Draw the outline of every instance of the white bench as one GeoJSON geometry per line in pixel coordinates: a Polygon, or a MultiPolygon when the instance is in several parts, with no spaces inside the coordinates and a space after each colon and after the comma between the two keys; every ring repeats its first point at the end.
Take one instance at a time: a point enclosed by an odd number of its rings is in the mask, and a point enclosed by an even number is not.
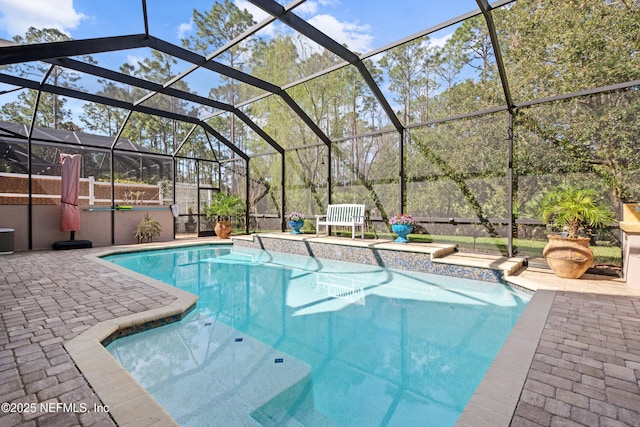
{"type": "Polygon", "coordinates": [[[361,232],[361,238],[364,238],[365,216],[365,204],[336,204],[334,205],[328,205],[326,215],[316,215],[316,238],[318,235],[320,226],[322,225],[326,226],[326,234],[329,235],[329,226],[350,226],[352,229],[352,239],[355,239],[355,230],[359,225],[361,232]]]}

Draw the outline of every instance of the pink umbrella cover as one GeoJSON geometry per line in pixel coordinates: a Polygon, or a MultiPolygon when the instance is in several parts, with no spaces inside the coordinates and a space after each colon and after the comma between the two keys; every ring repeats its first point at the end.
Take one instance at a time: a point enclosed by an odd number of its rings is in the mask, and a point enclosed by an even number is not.
{"type": "Polygon", "coordinates": [[[60,154],[61,164],[62,162],[61,181],[60,227],[60,231],[76,231],[80,229],[80,215],[78,206],[79,202],[79,190],[80,172],[81,154],[76,154],[72,155],[68,154],[60,154]]]}

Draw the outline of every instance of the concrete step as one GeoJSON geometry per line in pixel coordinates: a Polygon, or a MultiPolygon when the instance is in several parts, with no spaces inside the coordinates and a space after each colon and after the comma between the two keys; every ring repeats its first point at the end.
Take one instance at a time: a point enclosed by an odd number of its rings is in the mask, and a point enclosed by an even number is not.
{"type": "Polygon", "coordinates": [[[511,258],[503,256],[482,254],[455,252],[457,253],[448,253],[441,257],[433,257],[431,262],[436,263],[491,269],[501,271],[505,277],[512,275],[522,268],[524,264],[524,259],[515,257],[511,258]]]}

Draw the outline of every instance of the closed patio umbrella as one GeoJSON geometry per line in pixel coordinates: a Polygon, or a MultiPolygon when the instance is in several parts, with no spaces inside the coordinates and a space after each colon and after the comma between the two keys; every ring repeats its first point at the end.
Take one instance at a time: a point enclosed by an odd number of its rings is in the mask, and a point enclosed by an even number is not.
{"type": "Polygon", "coordinates": [[[62,166],[61,175],[61,194],[60,217],[60,231],[71,231],[71,236],[70,240],[74,240],[75,231],[80,230],[80,215],[78,207],[79,197],[79,189],[80,169],[81,155],[77,154],[72,155],[68,154],[60,154],[62,166]]]}
{"type": "Polygon", "coordinates": [[[80,230],[79,193],[80,169],[81,155],[60,154],[62,166],[61,173],[61,193],[60,216],[60,231],[70,231],[70,237],[69,241],[58,241],[53,244],[53,250],[65,249],[92,248],[92,242],[88,240],[75,240],[75,231],[80,230]]]}

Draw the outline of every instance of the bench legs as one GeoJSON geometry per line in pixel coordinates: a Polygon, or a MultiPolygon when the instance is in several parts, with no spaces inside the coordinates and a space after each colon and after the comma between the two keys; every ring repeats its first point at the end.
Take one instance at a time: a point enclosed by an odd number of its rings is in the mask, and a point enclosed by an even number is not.
{"type": "MultiPolygon", "coordinates": [[[[364,225],[356,224],[352,224],[352,240],[355,240],[356,228],[356,227],[360,227],[360,236],[363,240],[364,238],[364,225]]],[[[325,235],[329,237],[329,224],[321,224],[325,226],[325,235]]],[[[316,237],[319,237],[319,231],[320,225],[318,221],[316,224],[316,237]]]]}
{"type": "MultiPolygon", "coordinates": [[[[321,221],[317,220],[316,225],[316,237],[320,236],[319,235],[319,232],[320,222],[321,221]]],[[[326,234],[328,237],[329,233],[329,224],[324,224],[326,228],[326,234]]]]}

